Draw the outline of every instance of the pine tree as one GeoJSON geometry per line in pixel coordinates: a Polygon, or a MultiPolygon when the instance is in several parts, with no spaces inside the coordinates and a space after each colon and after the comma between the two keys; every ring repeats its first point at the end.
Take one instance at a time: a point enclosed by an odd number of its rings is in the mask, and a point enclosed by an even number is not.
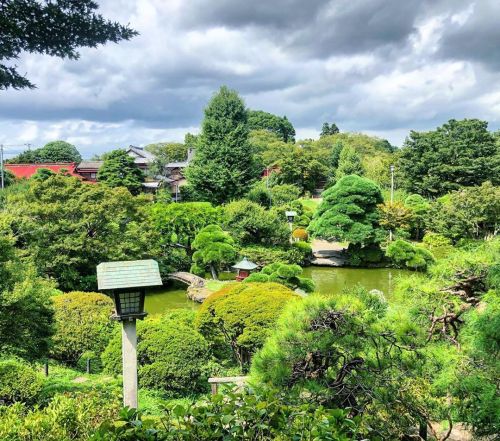
{"type": "Polygon", "coordinates": [[[223,86],[211,100],[205,110],[205,116],[195,157],[187,170],[188,182],[198,199],[218,204],[242,197],[259,176],[260,169],[257,164],[253,149],[248,141],[247,112],[243,101],[235,91],[223,86]]]}
{"type": "Polygon", "coordinates": [[[361,159],[353,147],[349,146],[344,146],[340,153],[338,165],[336,172],[335,177],[337,181],[345,176],[351,175],[355,175],[362,176],[364,173],[363,167],[361,161],[361,159]]]}

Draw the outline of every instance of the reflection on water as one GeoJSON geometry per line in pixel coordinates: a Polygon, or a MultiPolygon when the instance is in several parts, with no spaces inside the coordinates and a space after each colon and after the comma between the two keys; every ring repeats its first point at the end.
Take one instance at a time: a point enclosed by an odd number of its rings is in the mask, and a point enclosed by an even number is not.
{"type": "MultiPolygon", "coordinates": [[[[317,292],[324,294],[330,294],[341,293],[344,289],[353,287],[359,284],[365,287],[369,290],[376,289],[382,291],[387,299],[390,299],[393,291],[395,280],[401,275],[410,273],[409,271],[393,269],[383,268],[366,269],[362,268],[343,268],[317,267],[311,266],[304,269],[302,276],[312,278],[315,283],[317,292]]],[[[178,308],[196,310],[201,305],[187,299],[185,285],[174,285],[170,287],[166,287],[154,290],[150,290],[147,294],[145,302],[145,309],[150,314],[155,314],[178,308]]],[[[226,280],[234,278],[234,275],[228,275],[224,274],[226,280]]]]}
{"type": "Polygon", "coordinates": [[[382,291],[388,300],[391,296],[393,292],[395,279],[404,274],[408,274],[408,271],[388,268],[374,268],[370,269],[360,268],[340,268],[318,267],[305,267],[302,276],[312,278],[315,283],[317,292],[324,294],[330,294],[341,293],[344,289],[348,289],[360,284],[369,290],[376,289],[382,291]]]}

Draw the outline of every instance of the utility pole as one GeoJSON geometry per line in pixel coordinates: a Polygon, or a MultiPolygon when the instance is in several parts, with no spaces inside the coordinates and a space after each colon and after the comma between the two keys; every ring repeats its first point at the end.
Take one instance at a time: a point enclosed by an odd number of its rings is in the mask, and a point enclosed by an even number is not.
{"type": "MultiPolygon", "coordinates": [[[[391,210],[393,205],[394,199],[394,165],[392,165],[390,166],[391,178],[391,191],[390,196],[391,210]]],[[[392,243],[393,237],[393,235],[392,228],[389,232],[389,239],[392,243]]]]}
{"type": "Polygon", "coordinates": [[[3,191],[5,183],[4,182],[4,170],[3,151],[4,147],[3,144],[0,144],[0,187],[3,191]]]}

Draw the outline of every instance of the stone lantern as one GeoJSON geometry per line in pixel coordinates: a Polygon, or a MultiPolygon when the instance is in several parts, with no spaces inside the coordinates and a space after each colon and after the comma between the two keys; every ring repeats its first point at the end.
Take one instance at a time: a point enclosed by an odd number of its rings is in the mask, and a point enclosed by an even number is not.
{"type": "Polygon", "coordinates": [[[113,297],[115,308],[115,314],[110,318],[122,322],[122,351],[123,373],[123,395],[124,405],[133,408],[138,408],[137,351],[136,320],[144,318],[147,314],[144,310],[145,291],[146,287],[161,286],[162,282],[157,261],[152,260],[140,260],[136,261],[101,262],[97,267],[97,273],[98,289],[113,297]]]}

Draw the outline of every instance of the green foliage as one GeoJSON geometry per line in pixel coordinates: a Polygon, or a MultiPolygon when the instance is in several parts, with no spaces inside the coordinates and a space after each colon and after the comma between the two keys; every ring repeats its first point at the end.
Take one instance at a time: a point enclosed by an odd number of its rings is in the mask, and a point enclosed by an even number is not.
{"type": "MultiPolygon", "coordinates": [[[[207,368],[210,359],[207,342],[193,327],[194,312],[190,311],[179,310],[159,316],[152,317],[137,323],[138,343],[138,360],[139,366],[138,373],[140,386],[160,390],[170,396],[184,396],[195,393],[206,391],[208,385],[207,378],[210,373],[207,368]]],[[[116,332],[102,356],[105,372],[116,374],[122,373],[121,358],[121,334],[116,332]]]]}
{"type": "Polygon", "coordinates": [[[211,100],[205,109],[205,117],[202,124],[202,129],[196,155],[186,171],[189,184],[199,199],[215,203],[223,203],[242,196],[246,193],[251,184],[259,177],[260,169],[255,158],[254,152],[248,141],[247,113],[243,101],[236,92],[223,86],[211,100]]]}
{"type": "Polygon", "coordinates": [[[124,188],[111,189],[106,186],[87,184],[77,179],[60,175],[55,175],[43,181],[31,181],[28,191],[8,194],[4,211],[0,215],[0,224],[3,218],[16,234],[16,246],[30,255],[39,273],[56,279],[61,289],[68,291],[77,289],[90,290],[95,289],[95,269],[97,264],[104,261],[141,259],[155,254],[156,239],[154,230],[149,226],[149,218],[145,208],[146,198],[134,197],[124,188]]]}
{"type": "Polygon", "coordinates": [[[328,240],[347,241],[351,244],[365,246],[380,242],[382,232],[379,226],[379,218],[377,207],[382,201],[380,189],[376,184],[369,180],[355,175],[350,175],[342,178],[332,187],[323,193],[323,200],[315,214],[308,230],[313,236],[328,240]]]}
{"type": "Polygon", "coordinates": [[[4,188],[5,188],[15,183],[16,179],[15,175],[10,171],[6,169],[3,170],[4,176],[3,174],[4,184],[4,188]]]}
{"type": "Polygon", "coordinates": [[[109,394],[91,392],[86,394],[58,395],[45,407],[31,409],[27,406],[20,403],[12,406],[0,406],[0,439],[11,441],[87,441],[92,434],[103,422],[118,417],[119,403],[116,396],[109,394]]]}
{"type": "Polygon", "coordinates": [[[422,239],[427,223],[427,216],[430,209],[431,205],[428,201],[421,196],[417,194],[410,194],[404,201],[404,206],[410,210],[412,214],[410,221],[411,230],[411,234],[413,238],[418,240],[422,239]]]}
{"type": "Polygon", "coordinates": [[[500,169],[500,146],[496,144],[493,134],[487,130],[487,122],[474,119],[466,119],[458,121],[452,119],[442,126],[433,131],[425,132],[411,131],[400,153],[399,169],[402,185],[409,191],[426,196],[439,196],[464,186],[477,186],[486,181],[490,181],[495,185],[499,185],[500,169]]]}
{"type": "Polygon", "coordinates": [[[299,277],[301,276],[303,269],[298,265],[291,265],[280,263],[273,263],[262,268],[261,272],[253,273],[242,282],[247,283],[257,282],[261,283],[272,282],[279,283],[293,289],[299,288],[307,292],[313,292],[315,287],[314,283],[311,279],[299,277]]]}
{"type": "Polygon", "coordinates": [[[51,356],[56,359],[75,366],[85,353],[91,352],[95,359],[99,357],[106,347],[112,335],[114,325],[110,318],[113,309],[113,302],[108,296],[98,293],[73,292],[53,297],[55,313],[55,322],[56,332],[53,337],[53,345],[51,349],[51,356]]]}
{"type": "Polygon", "coordinates": [[[399,201],[392,202],[394,203],[386,202],[378,206],[380,215],[380,225],[386,229],[391,231],[394,233],[409,233],[413,221],[414,215],[412,210],[399,201]]]}
{"type": "Polygon", "coordinates": [[[234,282],[208,297],[197,312],[195,325],[199,331],[213,346],[224,345],[230,348],[241,367],[247,366],[253,353],[262,346],[277,318],[287,302],[297,297],[288,287],[275,283],[238,283],[234,282]]]}
{"type": "Polygon", "coordinates": [[[23,51],[49,55],[64,58],[75,59],[79,58],[78,47],[95,47],[99,44],[104,44],[109,41],[116,42],[132,38],[137,32],[116,22],[108,21],[101,15],[96,13],[99,4],[89,0],[83,0],[76,3],[70,2],[59,2],[55,4],[43,2],[27,2],[20,0],[13,0],[4,4],[2,9],[3,31],[3,48],[1,57],[2,63],[0,67],[0,90],[11,87],[15,89],[35,87],[23,74],[19,74],[16,66],[7,61],[17,59],[23,51]],[[37,20],[25,20],[28,16],[37,18],[37,20]]]}
{"type": "Polygon", "coordinates": [[[328,168],[316,156],[313,152],[304,149],[296,146],[292,151],[282,158],[279,163],[280,170],[276,178],[280,184],[289,184],[297,186],[302,191],[306,191],[313,192],[327,178],[328,168]]]}
{"type": "Polygon", "coordinates": [[[286,205],[299,198],[301,191],[297,186],[289,184],[275,185],[268,187],[265,181],[260,181],[254,185],[248,193],[247,197],[250,201],[255,202],[265,207],[268,207],[272,205],[279,206],[286,205]]]}
{"type": "Polygon", "coordinates": [[[433,263],[435,260],[432,254],[424,248],[412,245],[411,243],[401,240],[396,240],[388,245],[386,252],[386,256],[392,260],[398,267],[404,267],[415,270],[421,270],[425,271],[429,265],[433,263]]]}
{"type": "Polygon", "coordinates": [[[297,242],[291,245],[293,246],[282,247],[272,246],[274,247],[252,246],[248,246],[241,248],[239,253],[241,257],[245,257],[262,267],[277,262],[282,263],[303,265],[307,263],[312,255],[312,250],[310,244],[303,242],[297,242]]]}
{"type": "Polygon", "coordinates": [[[500,187],[495,187],[489,182],[485,182],[479,187],[469,187],[451,193],[439,199],[433,203],[429,211],[427,223],[430,230],[456,241],[462,238],[470,238],[477,239],[498,233],[500,226],[500,187]]]}
{"type": "Polygon", "coordinates": [[[32,179],[36,181],[43,181],[55,175],[56,174],[53,170],[43,168],[39,168],[35,172],[30,179],[32,179]]]}
{"type": "Polygon", "coordinates": [[[48,143],[43,147],[38,149],[26,151],[11,159],[7,162],[14,163],[30,163],[65,162],[71,163],[75,162],[78,163],[83,159],[75,146],[67,142],[58,140],[60,141],[53,141],[48,143]]]}
{"type": "Polygon", "coordinates": [[[337,181],[346,176],[351,175],[355,175],[362,176],[364,172],[362,165],[360,156],[356,152],[354,148],[348,145],[344,146],[340,153],[338,162],[338,166],[335,173],[335,177],[337,181]]]}
{"type": "Polygon", "coordinates": [[[285,142],[295,142],[295,130],[293,126],[286,117],[280,117],[270,113],[262,111],[248,110],[248,126],[250,130],[265,130],[275,134],[278,137],[285,142]]]}
{"type": "Polygon", "coordinates": [[[361,433],[368,439],[400,439],[413,430],[419,418],[419,407],[423,404],[420,397],[414,395],[419,382],[414,367],[420,361],[411,343],[419,330],[400,313],[394,322],[389,320],[392,314],[384,300],[361,289],[353,292],[328,297],[316,295],[309,296],[301,302],[290,303],[280,317],[276,330],[253,359],[251,371],[251,383],[258,387],[300,391],[303,396],[307,396],[310,403],[321,403],[330,408],[346,408],[360,416],[361,433]]]}
{"type": "Polygon", "coordinates": [[[53,330],[52,324],[53,318],[53,311],[51,297],[56,291],[52,282],[38,278],[33,267],[20,261],[13,247],[13,239],[0,232],[0,353],[17,355],[30,359],[34,359],[46,355],[53,330]]]}
{"type": "Polygon", "coordinates": [[[190,271],[203,276],[208,267],[211,271],[214,279],[218,279],[218,272],[234,262],[237,256],[234,246],[234,242],[230,235],[222,230],[218,225],[209,225],[200,230],[192,244],[193,249],[196,250],[193,256],[193,265],[190,271]]]}
{"type": "Polygon", "coordinates": [[[238,440],[259,441],[300,440],[347,441],[355,438],[357,419],[350,419],[345,411],[311,404],[286,395],[279,391],[245,392],[230,392],[224,395],[216,395],[197,403],[185,405],[177,404],[167,408],[165,414],[156,425],[152,420],[143,419],[141,414],[133,409],[123,409],[117,422],[104,422],[90,441],[130,441],[134,440],[153,441],[191,441],[202,440],[221,441],[238,440]]]}
{"type": "Polygon", "coordinates": [[[15,359],[8,359],[6,360],[0,360],[0,401],[7,405],[11,404],[15,402],[20,402],[28,404],[33,404],[36,400],[42,388],[43,380],[40,374],[35,371],[32,367],[25,363],[15,359]]]}
{"type": "Polygon", "coordinates": [[[166,164],[173,162],[183,161],[187,159],[188,146],[182,143],[170,142],[163,142],[146,145],[144,149],[151,153],[155,156],[155,160],[149,167],[148,171],[152,176],[163,175],[165,171],[166,164]]]}
{"type": "Polygon", "coordinates": [[[322,128],[320,135],[320,138],[325,136],[338,134],[340,132],[338,126],[333,122],[332,121],[331,126],[328,122],[324,122],[322,128]]]}
{"type": "Polygon", "coordinates": [[[251,244],[279,245],[287,242],[289,237],[289,232],[287,229],[284,218],[280,219],[277,213],[271,210],[267,210],[259,204],[244,199],[232,202],[224,207],[224,212],[223,227],[239,242],[244,245],[251,244]]]}
{"type": "Polygon", "coordinates": [[[98,172],[97,177],[98,181],[103,183],[112,188],[119,187],[125,187],[133,194],[138,194],[142,187],[142,183],[144,180],[144,173],[135,165],[134,158],[127,154],[122,148],[109,153],[103,163],[98,172]]]}

